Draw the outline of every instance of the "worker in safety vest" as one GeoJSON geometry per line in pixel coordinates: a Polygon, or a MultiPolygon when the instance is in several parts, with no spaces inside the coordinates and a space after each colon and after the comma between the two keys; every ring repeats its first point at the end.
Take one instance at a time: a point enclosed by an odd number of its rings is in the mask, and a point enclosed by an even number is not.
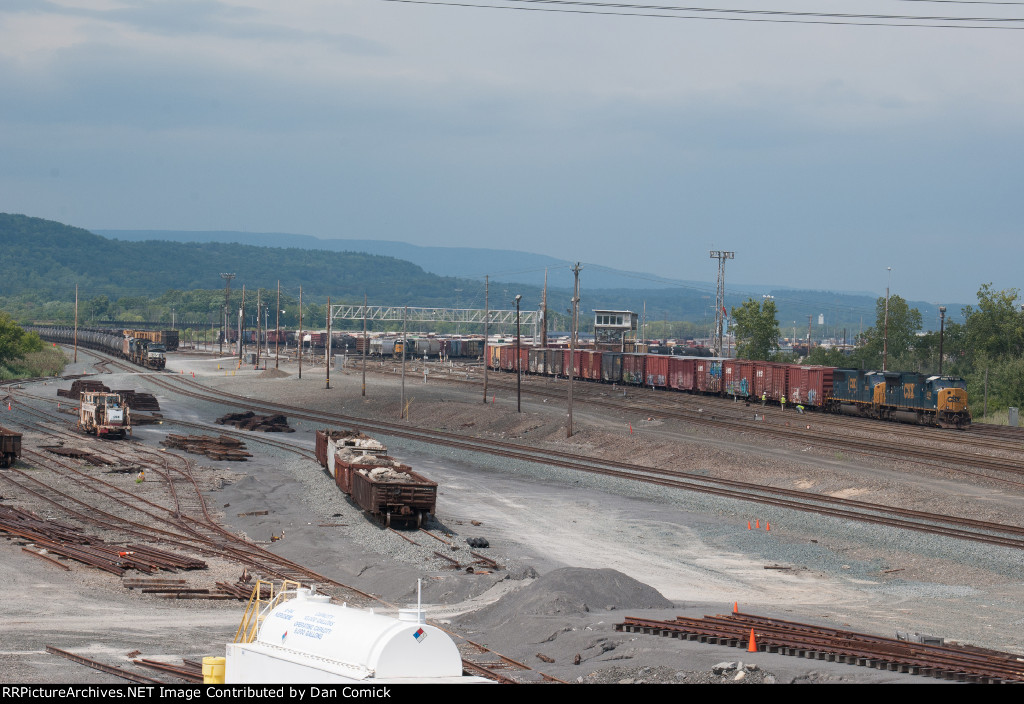
{"type": "Polygon", "coordinates": [[[766,397],[767,399],[766,391],[763,391],[762,394],[761,398],[762,406],[766,406],[766,397]]]}
{"type": "Polygon", "coordinates": [[[803,414],[805,409],[803,405],[799,403],[796,407],[797,411],[798,409],[799,414],[803,414]]]}
{"type": "Polygon", "coordinates": [[[786,399],[784,395],[780,398],[781,409],[784,410],[786,402],[786,399]]]}
{"type": "Polygon", "coordinates": [[[136,483],[141,483],[144,481],[144,477],[145,475],[144,470],[140,470],[136,478],[136,483]]]}

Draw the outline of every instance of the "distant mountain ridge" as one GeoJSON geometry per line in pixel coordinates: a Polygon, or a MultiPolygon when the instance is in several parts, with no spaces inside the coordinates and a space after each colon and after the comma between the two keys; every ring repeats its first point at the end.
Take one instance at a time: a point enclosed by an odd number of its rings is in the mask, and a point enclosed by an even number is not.
{"type": "MultiPolygon", "coordinates": [[[[37,300],[69,300],[78,284],[82,298],[158,297],[170,290],[214,290],[224,287],[220,272],[238,273],[232,288],[275,288],[277,281],[294,294],[301,284],[309,301],[323,304],[329,294],[337,302],[361,303],[364,293],[371,304],[479,308],[484,306],[483,272],[492,271],[488,305],[493,309],[515,307],[511,299],[522,293],[524,310],[540,307],[545,265],[549,273],[548,303],[552,318],[565,316],[570,304],[572,278],[567,263],[548,256],[498,250],[419,247],[396,242],[356,240],[322,240],[314,237],[263,233],[210,232],[206,242],[176,242],[173,237],[195,240],[197,233],[107,230],[96,233],[40,218],[0,213],[0,260],[6,275],[0,278],[0,296],[32,296],[37,300]],[[474,279],[426,272],[422,264],[402,258],[350,249],[364,245],[378,252],[397,252],[424,257],[423,262],[442,271],[474,271],[474,279]],[[513,277],[535,281],[501,281],[504,272],[513,277]],[[243,235],[251,244],[231,242],[243,235]],[[329,242],[337,251],[324,250],[329,242]]],[[[594,309],[627,309],[646,314],[647,321],[687,321],[708,324],[715,320],[713,284],[675,281],[588,265],[581,276],[581,311],[585,321],[594,309]]],[[[819,313],[834,335],[852,334],[874,324],[876,295],[789,290],[770,286],[745,287],[727,286],[726,309],[763,294],[774,295],[781,329],[806,331],[810,315],[817,335],[819,313]]],[[[922,310],[927,328],[931,325],[930,303],[909,302],[922,310]]],[[[950,304],[950,318],[960,310],[950,304]]]]}

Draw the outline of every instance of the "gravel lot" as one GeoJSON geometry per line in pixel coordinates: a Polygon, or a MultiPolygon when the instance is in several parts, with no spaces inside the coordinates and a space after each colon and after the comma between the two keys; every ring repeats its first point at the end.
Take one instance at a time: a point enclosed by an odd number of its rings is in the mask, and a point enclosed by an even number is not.
{"type": "MultiPolygon", "coordinates": [[[[414,601],[419,578],[429,616],[454,631],[551,675],[573,682],[935,682],[924,678],[613,631],[625,614],[663,618],[728,613],[736,602],[745,612],[890,635],[896,630],[923,633],[1021,654],[1023,560],[1012,551],[692,493],[686,493],[380,436],[396,456],[441,485],[435,530],[449,533],[457,551],[410,532],[418,547],[370,522],[343,497],[317,465],[261,443],[255,433],[248,445],[256,458],[214,470],[225,484],[212,495],[227,524],[259,541],[284,533],[274,550],[397,606],[414,601]],[[434,550],[468,561],[469,537],[486,537],[491,547],[483,551],[505,568],[485,574],[451,570],[434,550]],[[238,517],[261,509],[268,515],[238,517]]],[[[522,415],[515,412],[515,395],[495,392],[495,403],[482,404],[479,389],[423,380],[422,366],[410,365],[405,385],[411,423],[636,462],[950,513],[1021,520],[1022,494],[1006,485],[986,486],[878,460],[848,459],[774,442],[722,434],[676,421],[606,415],[578,405],[573,413],[578,433],[566,440],[564,398],[524,399],[522,415]]],[[[47,644],[123,665],[129,650],[168,660],[220,654],[234,633],[243,609],[237,602],[174,602],[126,591],[113,576],[76,565],[67,574],[21,552],[10,540],[0,543],[0,575],[18,596],[0,605],[6,636],[0,648],[0,682],[112,682],[116,679],[44,653],[47,644]]],[[[363,399],[360,372],[331,370],[331,389],[325,389],[324,368],[304,364],[302,380],[290,364],[278,372],[236,368],[228,362],[172,354],[167,369],[193,374],[211,387],[362,417],[395,420],[400,415],[399,379],[370,373],[363,399]]],[[[183,399],[146,384],[145,375],[112,374],[108,386],[154,391],[166,417],[206,423],[233,408],[183,399]]],[[[169,424],[138,428],[135,440],[153,447],[166,432],[195,433],[169,424]]],[[[315,427],[293,422],[297,433],[273,436],[312,450],[315,427]]],[[[242,569],[211,564],[211,574],[188,577],[210,583],[242,569]]],[[[0,483],[4,503],[22,505],[24,500],[0,483]]],[[[32,389],[32,393],[56,395],[53,384],[32,389]]]]}

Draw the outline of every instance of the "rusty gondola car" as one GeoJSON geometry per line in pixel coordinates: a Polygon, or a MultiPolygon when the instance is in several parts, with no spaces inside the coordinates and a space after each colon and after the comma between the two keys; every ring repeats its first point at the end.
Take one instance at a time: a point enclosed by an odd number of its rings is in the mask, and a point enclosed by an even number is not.
{"type": "Polygon", "coordinates": [[[0,427],[0,467],[10,467],[21,455],[22,434],[0,427]]]}
{"type": "Polygon", "coordinates": [[[421,527],[435,511],[438,485],[387,455],[387,449],[379,442],[357,431],[318,430],[316,434],[316,456],[318,461],[333,478],[339,489],[349,496],[357,506],[388,527],[396,522],[421,527]]]}

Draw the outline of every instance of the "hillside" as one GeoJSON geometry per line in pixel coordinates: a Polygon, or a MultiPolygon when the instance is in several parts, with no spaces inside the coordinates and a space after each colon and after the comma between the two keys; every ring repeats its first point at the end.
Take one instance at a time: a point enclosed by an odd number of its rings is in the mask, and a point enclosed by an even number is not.
{"type": "MultiPolygon", "coordinates": [[[[437,275],[405,259],[357,251],[331,251],[307,248],[321,243],[337,247],[339,242],[299,236],[281,236],[281,242],[302,243],[300,247],[275,247],[224,241],[245,233],[204,233],[216,241],[190,242],[144,239],[133,241],[113,239],[60,223],[22,215],[0,214],[0,260],[6,275],[0,279],[0,296],[24,318],[55,320],[66,316],[77,283],[81,300],[130,300],[135,309],[150,306],[143,319],[171,318],[172,310],[194,313],[200,320],[220,310],[217,291],[223,291],[222,272],[235,273],[232,289],[276,289],[279,280],[287,301],[295,301],[301,285],[306,303],[323,304],[329,294],[334,303],[361,303],[365,294],[370,304],[484,308],[483,279],[437,275]],[[202,291],[206,295],[171,294],[167,292],[202,291]],[[33,305],[10,305],[12,299],[33,305]]],[[[648,322],[690,321],[702,329],[714,324],[714,287],[695,283],[635,280],[649,289],[626,285],[601,288],[595,282],[612,281],[610,271],[585,267],[581,275],[581,308],[584,327],[593,309],[627,309],[646,314],[648,322]]],[[[762,291],[775,297],[782,334],[804,336],[811,315],[815,335],[848,336],[874,324],[875,300],[871,295],[766,288],[762,291]],[[824,314],[825,331],[818,324],[818,314],[824,314]]],[[[448,250],[449,270],[493,269],[498,274],[491,277],[490,307],[511,308],[516,294],[523,294],[523,309],[538,309],[543,294],[540,284],[496,282],[518,254],[536,263],[558,261],[542,256],[471,248],[466,261],[459,261],[462,250],[448,250]]],[[[549,309],[553,327],[566,330],[573,276],[556,266],[549,277],[549,309]]],[[[730,286],[725,305],[730,308],[759,293],[730,286]]],[[[388,241],[380,247],[417,256],[435,248],[414,247],[388,241]]],[[[930,303],[910,301],[924,313],[926,330],[937,327],[930,303]]],[[[960,305],[950,305],[950,321],[956,318],[960,305]]],[[[274,242],[268,234],[254,241],[274,242]]],[[[172,233],[176,239],[185,239],[184,233],[172,233]]],[[[620,282],[628,274],[617,272],[620,282]]],[[[437,261],[437,251],[427,261],[437,261]]]]}

